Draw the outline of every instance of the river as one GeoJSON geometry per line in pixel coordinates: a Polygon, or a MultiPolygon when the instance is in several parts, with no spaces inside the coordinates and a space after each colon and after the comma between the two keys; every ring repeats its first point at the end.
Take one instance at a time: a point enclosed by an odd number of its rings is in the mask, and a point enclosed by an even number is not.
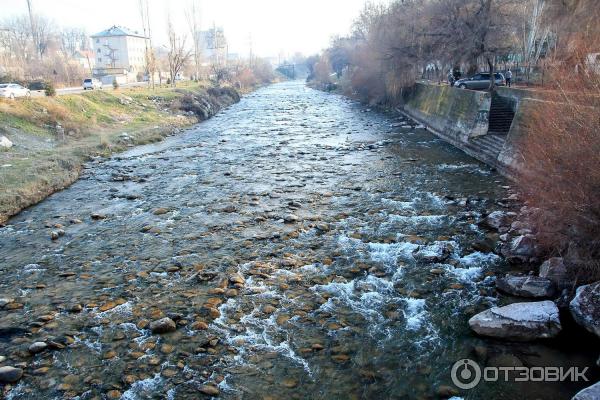
{"type": "MultiPolygon", "coordinates": [[[[138,147],[106,159],[91,160],[77,183],[16,216],[0,232],[0,297],[10,301],[0,312],[0,356],[9,357],[5,364],[24,366],[26,375],[5,394],[8,399],[76,398],[197,399],[208,385],[226,399],[389,399],[435,398],[451,384],[450,368],[457,359],[478,357],[491,364],[589,363],[592,356],[581,351],[542,344],[509,344],[477,338],[468,330],[467,319],[476,312],[500,303],[494,288],[494,275],[508,267],[491,249],[498,236],[477,224],[486,212],[511,209],[509,184],[496,173],[403,117],[378,112],[346,98],[309,89],[301,82],[284,82],[260,89],[211,119],[160,143],[138,147]],[[148,322],[167,316],[177,323],[176,332],[153,335],[148,322]],[[30,343],[42,340],[52,347],[33,357],[26,352],[30,343]]],[[[460,395],[469,398],[526,399],[561,399],[573,394],[576,388],[561,384],[484,384],[460,395]]]]}

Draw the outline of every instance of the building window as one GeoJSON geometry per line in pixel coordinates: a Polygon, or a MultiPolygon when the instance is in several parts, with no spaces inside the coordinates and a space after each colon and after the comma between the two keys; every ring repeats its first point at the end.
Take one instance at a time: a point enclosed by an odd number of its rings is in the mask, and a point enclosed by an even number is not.
{"type": "Polygon", "coordinates": [[[99,63],[102,62],[102,58],[98,58],[98,61],[99,63]]]}
{"type": "Polygon", "coordinates": [[[96,37],[96,43],[99,43],[100,42],[98,37],[97,39],[96,37]]]}
{"type": "Polygon", "coordinates": [[[97,53],[101,53],[101,49],[99,47],[97,50],[97,53]]]}

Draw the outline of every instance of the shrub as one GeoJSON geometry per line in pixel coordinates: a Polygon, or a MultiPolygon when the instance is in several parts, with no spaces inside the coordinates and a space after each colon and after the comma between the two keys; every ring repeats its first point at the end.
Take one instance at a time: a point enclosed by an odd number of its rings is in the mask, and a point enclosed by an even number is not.
{"type": "MultiPolygon", "coordinates": [[[[546,252],[562,254],[576,254],[577,261],[589,267],[593,259],[600,260],[600,167],[600,120],[599,116],[600,76],[591,69],[576,68],[562,64],[549,72],[556,77],[558,95],[551,101],[543,101],[533,106],[526,124],[527,134],[521,145],[524,167],[519,183],[530,205],[542,209],[534,222],[540,244],[546,252]]],[[[589,276],[589,271],[584,274],[589,276]]]]}
{"type": "Polygon", "coordinates": [[[56,90],[53,82],[51,81],[45,81],[44,83],[45,89],[44,89],[46,97],[47,96],[52,97],[56,96],[56,90]]]}

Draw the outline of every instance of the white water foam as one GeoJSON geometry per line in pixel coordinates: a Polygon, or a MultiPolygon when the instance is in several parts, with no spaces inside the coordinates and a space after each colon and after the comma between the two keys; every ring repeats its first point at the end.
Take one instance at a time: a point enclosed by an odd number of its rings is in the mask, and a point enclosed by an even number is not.
{"type": "Polygon", "coordinates": [[[121,400],[139,400],[148,398],[153,396],[156,392],[159,387],[164,380],[158,372],[153,378],[149,378],[135,382],[127,391],[122,394],[121,400]]]}
{"type": "Polygon", "coordinates": [[[384,243],[368,243],[369,252],[371,260],[378,262],[382,262],[386,267],[396,266],[399,260],[407,262],[414,262],[413,252],[419,248],[419,245],[408,242],[401,242],[397,243],[388,244],[384,243]]]}

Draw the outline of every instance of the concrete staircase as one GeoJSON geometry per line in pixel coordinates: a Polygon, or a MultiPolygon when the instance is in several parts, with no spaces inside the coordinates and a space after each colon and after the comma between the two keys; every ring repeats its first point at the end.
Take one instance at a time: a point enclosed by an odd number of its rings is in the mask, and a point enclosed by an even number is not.
{"type": "Polygon", "coordinates": [[[489,115],[489,124],[488,133],[493,134],[507,134],[509,131],[515,114],[513,105],[511,100],[502,97],[494,93],[491,100],[491,105],[489,115]]]}
{"type": "Polygon", "coordinates": [[[490,165],[495,165],[499,154],[503,147],[506,139],[506,135],[500,134],[501,135],[489,133],[486,135],[470,139],[464,146],[468,149],[465,149],[467,153],[473,154],[477,158],[490,165]]]}

